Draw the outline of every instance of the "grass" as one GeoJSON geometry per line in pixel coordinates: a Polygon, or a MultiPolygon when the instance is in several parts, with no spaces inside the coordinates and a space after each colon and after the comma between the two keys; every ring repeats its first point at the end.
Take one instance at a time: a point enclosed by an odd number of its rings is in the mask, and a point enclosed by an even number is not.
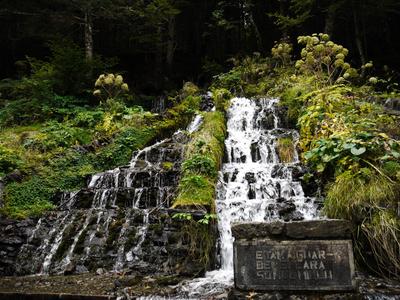
{"type": "Polygon", "coordinates": [[[376,208],[388,206],[391,203],[397,203],[399,192],[399,187],[396,183],[389,181],[387,177],[372,172],[368,174],[368,177],[365,176],[355,175],[349,172],[344,172],[336,177],[336,180],[328,186],[326,198],[324,205],[324,211],[328,217],[332,218],[361,219],[370,212],[371,208],[376,208]]]}
{"type": "Polygon", "coordinates": [[[277,143],[277,147],[278,155],[280,159],[280,161],[284,163],[288,163],[293,162],[295,149],[294,148],[294,143],[292,137],[283,137],[278,139],[277,143]]]}
{"type": "MultiPolygon", "coordinates": [[[[387,274],[391,277],[400,277],[400,261],[399,257],[400,249],[400,221],[394,214],[386,210],[382,209],[375,213],[371,221],[361,225],[361,229],[363,234],[367,239],[376,262],[376,272],[383,274],[387,274]]],[[[366,261],[365,261],[368,266],[372,266],[366,261]]]]}

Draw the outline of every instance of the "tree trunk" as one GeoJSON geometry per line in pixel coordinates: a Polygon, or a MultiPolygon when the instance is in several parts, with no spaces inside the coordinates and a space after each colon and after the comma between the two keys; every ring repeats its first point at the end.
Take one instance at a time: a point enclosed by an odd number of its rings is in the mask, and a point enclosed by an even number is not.
{"type": "Polygon", "coordinates": [[[334,28],[335,19],[336,15],[336,11],[334,9],[328,8],[327,11],[327,15],[326,15],[324,32],[330,36],[331,37],[332,37],[334,28]]]}
{"type": "MultiPolygon", "coordinates": [[[[355,36],[355,40],[360,59],[362,65],[366,64],[366,57],[364,51],[363,44],[363,40],[362,33],[360,29],[359,19],[358,12],[359,6],[355,4],[353,0],[353,17],[355,36]]],[[[362,68],[362,71],[361,76],[363,77],[365,74],[365,68],[362,68]]]]}
{"type": "Polygon", "coordinates": [[[170,73],[172,72],[172,68],[175,50],[176,50],[175,35],[175,17],[171,17],[169,20],[168,25],[168,37],[166,53],[166,62],[169,74],[170,73]]]}
{"type": "Polygon", "coordinates": [[[250,3],[246,2],[245,1],[245,6],[248,16],[249,21],[251,25],[253,28],[255,35],[258,49],[261,53],[263,50],[263,48],[262,37],[258,28],[257,25],[254,20],[253,15],[251,8],[252,7],[250,3]]]}
{"type": "Polygon", "coordinates": [[[163,53],[164,55],[163,46],[163,31],[161,26],[157,26],[157,39],[155,53],[155,57],[154,78],[154,85],[157,90],[161,87],[163,78],[162,79],[163,67],[163,57],[164,59],[163,53]]]}
{"type": "Polygon", "coordinates": [[[93,28],[91,11],[90,7],[85,10],[84,25],[84,34],[85,52],[85,56],[88,61],[91,61],[93,58],[93,28]]]}

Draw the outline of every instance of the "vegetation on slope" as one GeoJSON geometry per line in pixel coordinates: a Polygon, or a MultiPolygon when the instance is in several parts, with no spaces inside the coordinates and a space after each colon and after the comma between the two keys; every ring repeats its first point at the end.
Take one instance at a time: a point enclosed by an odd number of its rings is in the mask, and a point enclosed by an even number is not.
{"type": "Polygon", "coordinates": [[[387,81],[370,75],[373,70],[373,62],[368,62],[358,70],[345,61],[349,51],[343,46],[333,43],[327,34],[315,34],[311,36],[298,37],[298,41],[303,47],[297,61],[292,60],[292,46],[286,42],[277,43],[273,49],[271,58],[263,58],[259,54],[236,61],[234,68],[227,73],[219,75],[214,85],[250,96],[266,94],[281,97],[281,104],[288,107],[288,117],[292,124],[299,129],[301,136],[299,146],[302,151],[302,158],[314,172],[305,176],[309,179],[313,177],[322,184],[325,199],[323,212],[330,218],[342,218],[350,220],[354,226],[354,235],[359,260],[373,270],[392,276],[400,277],[400,223],[397,213],[400,188],[400,167],[399,116],[386,113],[383,104],[388,97],[396,97],[400,93],[387,81]]]}
{"type": "Polygon", "coordinates": [[[0,175],[6,183],[5,194],[5,206],[2,210],[8,217],[21,218],[31,215],[40,215],[43,211],[53,208],[61,192],[76,190],[84,186],[88,177],[94,173],[128,163],[134,150],[142,148],[156,139],[170,134],[178,128],[187,124],[199,106],[200,98],[195,95],[196,90],[184,89],[170,100],[174,106],[161,115],[151,113],[138,106],[132,105],[129,100],[128,88],[121,75],[103,75],[97,80],[94,94],[102,101],[97,105],[83,105],[90,99],[67,96],[60,96],[53,91],[59,79],[49,82],[54,73],[48,74],[49,70],[58,69],[53,61],[38,63],[31,76],[20,80],[2,82],[2,108],[0,112],[0,175]],[[30,89],[25,89],[27,81],[30,89]],[[28,108],[24,103],[29,103],[28,108]]]}
{"type": "Polygon", "coordinates": [[[230,95],[226,90],[214,90],[214,100],[218,110],[210,112],[202,112],[203,122],[200,129],[192,134],[191,139],[185,150],[184,161],[182,165],[183,173],[179,183],[179,192],[177,197],[174,202],[173,207],[186,207],[205,208],[210,212],[214,212],[215,204],[215,191],[218,175],[224,154],[224,143],[226,131],[225,108],[230,95]]]}

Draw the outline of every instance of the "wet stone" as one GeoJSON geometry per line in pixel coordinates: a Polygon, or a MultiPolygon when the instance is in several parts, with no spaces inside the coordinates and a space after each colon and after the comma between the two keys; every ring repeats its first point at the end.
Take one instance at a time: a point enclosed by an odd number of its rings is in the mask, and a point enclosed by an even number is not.
{"type": "Polygon", "coordinates": [[[258,143],[252,143],[251,146],[251,151],[252,161],[255,162],[259,161],[261,158],[260,151],[258,145],[258,143]]]}
{"type": "Polygon", "coordinates": [[[254,173],[251,173],[249,172],[245,174],[245,178],[248,182],[249,184],[257,182],[256,181],[254,173]]]}

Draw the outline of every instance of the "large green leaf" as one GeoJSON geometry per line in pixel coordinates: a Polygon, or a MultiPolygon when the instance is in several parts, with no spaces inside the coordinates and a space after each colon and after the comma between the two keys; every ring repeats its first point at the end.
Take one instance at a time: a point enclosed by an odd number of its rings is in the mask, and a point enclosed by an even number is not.
{"type": "Polygon", "coordinates": [[[362,147],[358,148],[355,147],[351,148],[351,153],[354,155],[358,156],[366,152],[366,148],[364,147],[362,147]]]}

